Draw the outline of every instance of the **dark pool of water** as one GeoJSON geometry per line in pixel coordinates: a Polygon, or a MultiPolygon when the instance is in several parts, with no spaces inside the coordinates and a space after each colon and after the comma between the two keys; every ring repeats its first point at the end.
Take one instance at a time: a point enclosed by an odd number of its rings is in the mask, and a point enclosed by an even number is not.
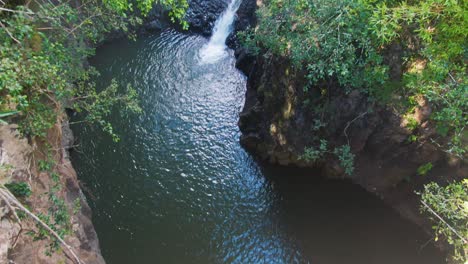
{"type": "Polygon", "coordinates": [[[93,210],[93,219],[100,241],[103,255],[109,264],[148,263],[307,263],[330,264],[430,264],[443,263],[443,259],[431,245],[421,248],[427,239],[418,228],[401,218],[379,200],[349,182],[324,180],[315,172],[283,168],[261,167],[239,145],[238,116],[244,101],[246,79],[234,66],[235,61],[232,55],[215,64],[207,65],[200,64],[198,53],[207,40],[201,37],[166,31],[158,35],[141,38],[135,42],[122,40],[101,47],[91,63],[103,74],[98,81],[100,86],[108,85],[112,78],[131,85],[138,90],[143,112],[140,116],[121,114],[117,108],[111,117],[115,130],[121,137],[121,142],[113,143],[108,135],[96,128],[84,126],[74,128],[80,147],[73,154],[73,163],[86,190],[87,197],[93,210]]]}

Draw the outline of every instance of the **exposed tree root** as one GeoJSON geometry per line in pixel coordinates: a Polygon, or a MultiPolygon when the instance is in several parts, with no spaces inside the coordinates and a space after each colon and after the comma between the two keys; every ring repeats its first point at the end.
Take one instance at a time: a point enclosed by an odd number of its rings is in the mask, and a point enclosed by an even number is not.
{"type": "Polygon", "coordinates": [[[86,264],[78,256],[74,251],[71,246],[66,243],[51,227],[44,222],[37,216],[22,205],[4,186],[0,186],[0,199],[4,200],[7,205],[13,213],[18,221],[20,220],[16,213],[17,208],[25,213],[38,223],[44,228],[61,243],[64,248],[68,251],[73,258],[77,264],[86,264]],[[15,207],[12,206],[13,203],[15,207]]]}

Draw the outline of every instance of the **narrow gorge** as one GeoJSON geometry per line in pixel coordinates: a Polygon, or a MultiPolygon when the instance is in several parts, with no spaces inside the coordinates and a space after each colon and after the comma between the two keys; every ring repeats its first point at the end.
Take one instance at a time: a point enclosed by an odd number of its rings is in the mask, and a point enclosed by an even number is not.
{"type": "MultiPolygon", "coordinates": [[[[104,87],[113,78],[127,82],[137,89],[144,110],[142,115],[121,117],[117,110],[112,118],[115,129],[123,135],[120,144],[114,144],[99,130],[84,127],[76,130],[84,154],[74,153],[74,162],[90,196],[96,226],[104,256],[111,263],[149,263],[153,261],[171,263],[303,263],[443,263],[443,254],[431,244],[421,247],[429,238],[418,226],[406,220],[378,198],[347,180],[328,179],[337,178],[338,172],[324,170],[314,164],[312,169],[273,166],[260,161],[265,159],[273,164],[305,166],[277,149],[282,145],[285,149],[293,147],[292,143],[268,145],[271,139],[257,135],[271,132],[270,115],[283,115],[288,91],[288,82],[300,84],[301,77],[291,71],[287,76],[288,64],[282,60],[265,62],[260,58],[245,57],[236,63],[233,51],[226,48],[225,42],[239,2],[233,1],[227,5],[217,21],[210,21],[215,35],[207,38],[166,29],[159,33],[139,38],[136,42],[120,40],[99,48],[91,63],[103,73],[99,81],[104,87]],[[260,85],[268,89],[278,89],[277,101],[269,101],[258,92],[260,85]],[[245,76],[233,66],[245,63],[245,76]],[[245,147],[258,155],[252,157],[244,151],[238,138],[245,147]],[[271,111],[254,112],[263,106],[271,111]],[[262,96],[263,105],[255,101],[262,96]],[[242,133],[237,128],[239,122],[242,133]]],[[[299,146],[306,146],[304,128],[278,126],[278,136],[287,131],[299,146]]],[[[240,18],[254,15],[251,3],[243,1],[234,28],[246,27],[246,21],[255,21],[252,16],[242,22],[240,18]]],[[[345,109],[344,121],[360,109],[345,109]]],[[[240,47],[233,36],[227,42],[234,47],[240,47]]],[[[295,110],[291,103],[289,109],[292,123],[295,110]]],[[[194,27],[193,30],[203,33],[207,29],[194,27]]],[[[237,56],[243,57],[242,49],[236,49],[237,56]]]]}
{"type": "MultiPolygon", "coordinates": [[[[191,0],[182,18],[168,11],[165,1],[157,2],[138,24],[131,22],[116,30],[106,30],[93,55],[79,62],[100,74],[86,73],[72,83],[78,87],[94,84],[97,91],[78,95],[84,98],[95,96],[97,102],[114,100],[118,103],[75,107],[74,99],[55,93],[59,100],[50,100],[61,111],[43,137],[23,137],[20,125],[0,125],[1,168],[0,187],[0,263],[85,263],[89,264],[166,263],[201,263],[439,264],[452,263],[453,246],[433,236],[433,223],[421,209],[421,193],[431,181],[444,185],[468,178],[468,169],[462,155],[455,156],[442,148],[431,114],[436,110],[434,104],[422,96],[416,97],[412,111],[403,115],[392,105],[384,104],[372,97],[372,91],[345,88],[333,77],[311,84],[311,63],[295,61],[293,45],[301,45],[291,40],[278,49],[268,35],[282,39],[281,29],[292,34],[306,32],[301,26],[302,17],[290,25],[284,21],[295,18],[296,10],[321,10],[310,2],[235,0],[191,0]],[[263,27],[270,14],[279,25],[276,31],[263,27]],[[26,220],[28,209],[43,222],[26,220]],[[25,204],[25,210],[20,210],[9,203],[25,204]],[[133,31],[132,39],[125,37],[128,27],[133,31]],[[51,226],[57,237],[53,237],[45,225],[51,226]],[[17,198],[7,198],[12,192],[17,198]]],[[[382,61],[388,64],[391,78],[402,79],[405,72],[402,62],[405,51],[399,43],[382,50],[382,61]]],[[[46,37],[32,32],[26,43],[46,37]]],[[[83,39],[76,40],[78,46],[92,45],[83,39]]],[[[315,38],[313,47],[326,49],[315,38]]],[[[339,19],[342,13],[321,22],[339,19]]],[[[8,123],[21,122],[12,117],[8,123]]],[[[49,49],[44,43],[38,49],[49,49]]],[[[301,36],[299,42],[309,41],[301,36]]]]}

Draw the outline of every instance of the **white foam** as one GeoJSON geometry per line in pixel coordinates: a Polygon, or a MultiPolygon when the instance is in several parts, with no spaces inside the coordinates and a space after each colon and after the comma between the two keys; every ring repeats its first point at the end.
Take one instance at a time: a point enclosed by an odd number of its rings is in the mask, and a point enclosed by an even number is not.
{"type": "Polygon", "coordinates": [[[241,3],[241,0],[232,0],[228,7],[218,19],[215,24],[212,35],[208,43],[202,47],[199,54],[200,58],[200,62],[203,64],[211,64],[216,62],[220,60],[228,55],[227,48],[225,43],[227,38],[232,31],[232,27],[236,13],[241,3]]]}

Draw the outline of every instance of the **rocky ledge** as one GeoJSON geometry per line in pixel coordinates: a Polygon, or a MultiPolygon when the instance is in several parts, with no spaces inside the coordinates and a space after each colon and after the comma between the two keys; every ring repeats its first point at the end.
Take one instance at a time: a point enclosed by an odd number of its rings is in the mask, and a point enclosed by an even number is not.
{"type": "Polygon", "coordinates": [[[423,227],[429,233],[431,226],[419,212],[419,200],[415,192],[422,189],[424,184],[434,181],[439,183],[468,177],[467,163],[447,154],[429,141],[436,133],[429,119],[431,108],[427,101],[420,99],[419,104],[412,118],[420,125],[417,131],[411,131],[406,126],[407,120],[392,109],[372,102],[363,94],[357,91],[346,93],[339,86],[323,91],[319,86],[311,88],[306,95],[303,88],[307,83],[305,72],[293,68],[288,60],[266,53],[255,57],[249,56],[242,51],[238,51],[238,65],[248,76],[248,81],[245,105],[240,116],[239,125],[242,133],[241,144],[248,150],[260,159],[275,164],[290,166],[308,167],[321,169],[325,177],[348,178],[380,197],[404,216],[423,227]],[[306,147],[318,147],[319,140],[326,140],[328,149],[350,144],[351,152],[355,155],[354,172],[350,176],[345,174],[337,157],[331,153],[325,154],[313,163],[301,157],[306,147]],[[433,169],[425,176],[416,175],[418,167],[429,162],[433,164],[433,169]],[[320,98],[324,91],[328,95],[324,109],[316,109],[321,103],[310,98],[320,98]],[[416,132],[419,140],[413,143],[409,139],[416,132]]]}
{"type": "MultiPolygon", "coordinates": [[[[231,0],[212,0],[208,1],[204,0],[189,0],[189,6],[185,18],[189,25],[188,31],[192,33],[200,34],[206,37],[211,36],[216,21],[228,6],[231,0]]],[[[168,27],[174,27],[182,31],[179,24],[171,22],[166,11],[160,6],[155,6],[145,19],[142,29],[148,32],[159,31],[168,27]]],[[[239,8],[234,23],[234,32],[246,29],[246,28],[255,23],[256,2],[252,0],[243,0],[239,8]]],[[[229,37],[228,42],[231,47],[235,48],[239,47],[236,40],[235,32],[229,37]]]]}
{"type": "MultiPolygon", "coordinates": [[[[44,221],[52,223],[50,215],[55,214],[60,210],[63,215],[67,215],[70,219],[68,227],[60,227],[68,230],[63,238],[66,242],[83,262],[89,264],[100,264],[105,263],[100,252],[98,239],[91,220],[91,211],[80,188],[76,173],[69,160],[68,149],[73,145],[73,136],[66,121],[61,125],[57,125],[49,131],[47,141],[52,154],[48,157],[44,156],[45,150],[45,142],[30,142],[19,135],[15,125],[0,126],[0,148],[2,171],[0,177],[0,183],[17,182],[25,183],[30,187],[31,194],[26,197],[19,198],[21,203],[44,221]],[[50,170],[45,171],[40,162],[47,159],[54,165],[50,170]],[[49,215],[49,221],[45,220],[49,215]]],[[[68,251],[59,247],[53,249],[50,245],[54,243],[49,233],[39,227],[38,223],[17,209],[21,221],[17,222],[4,200],[0,200],[0,263],[29,263],[33,264],[52,263],[75,263],[74,259],[68,251]]]]}

